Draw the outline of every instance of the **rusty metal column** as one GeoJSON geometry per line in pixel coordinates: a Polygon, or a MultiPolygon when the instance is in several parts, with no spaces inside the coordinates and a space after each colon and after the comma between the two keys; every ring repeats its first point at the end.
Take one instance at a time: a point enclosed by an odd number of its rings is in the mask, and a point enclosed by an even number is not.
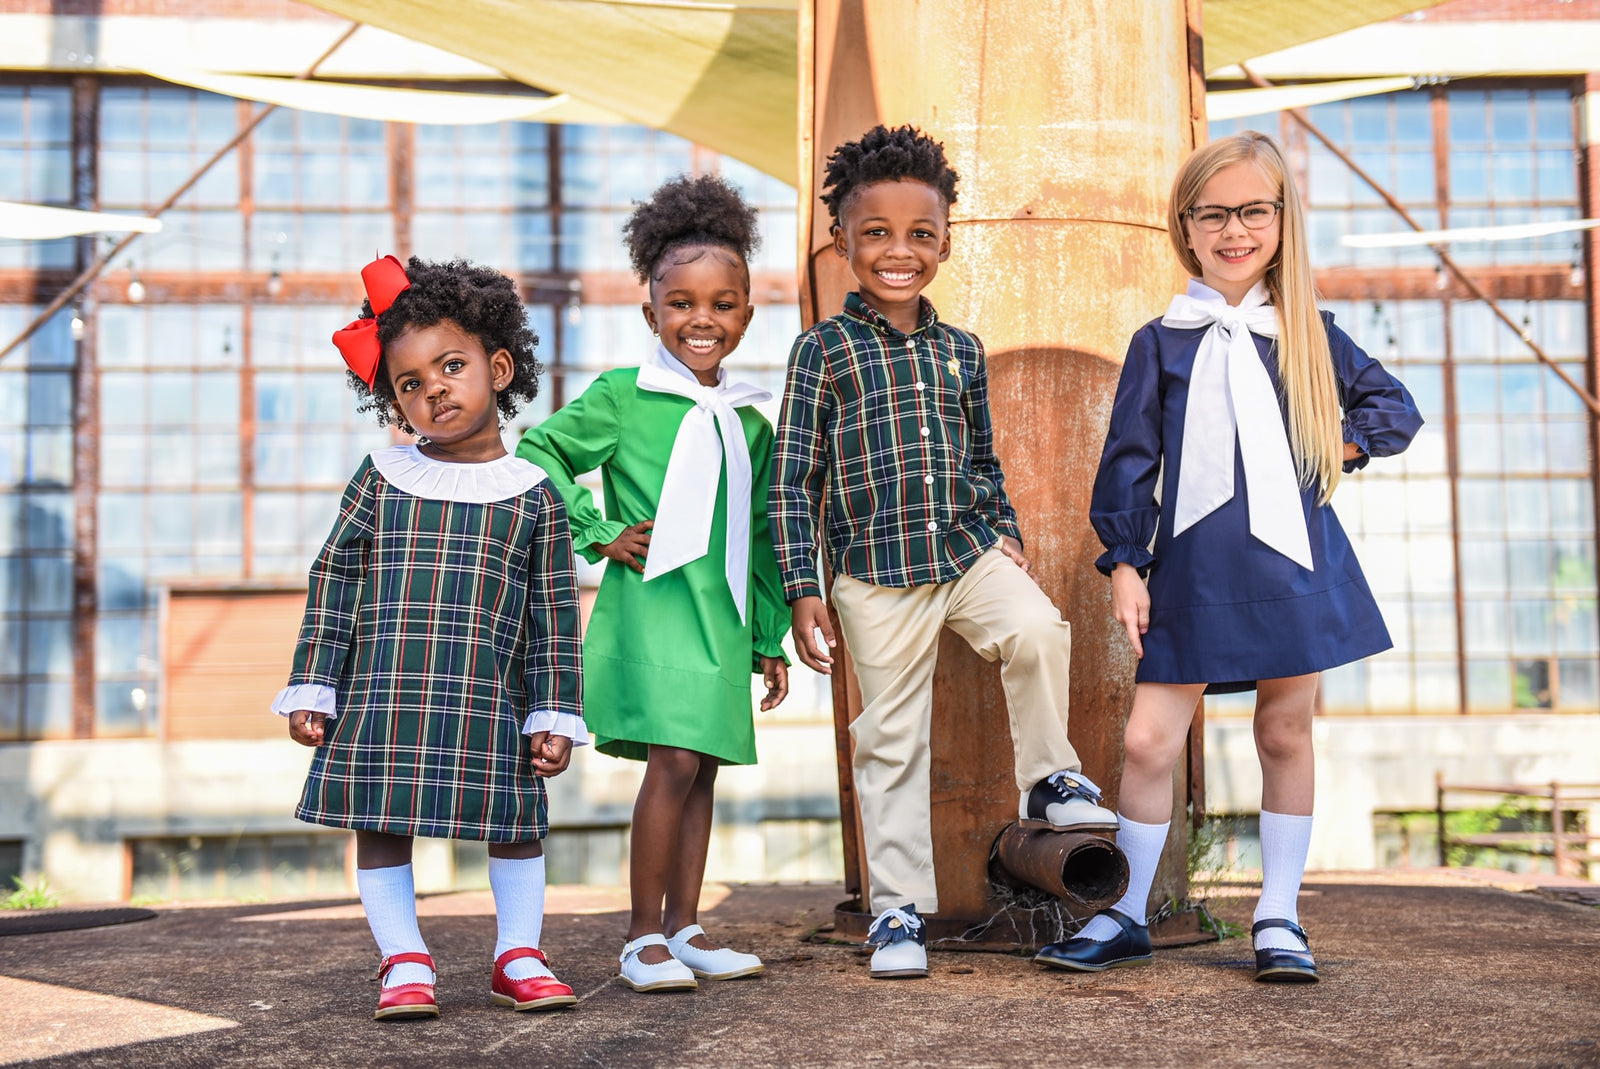
{"type": "MultiPolygon", "coordinates": [[[[837,312],[853,282],[830,246],[827,215],[815,200],[831,147],[881,123],[912,122],[942,141],[962,180],[952,215],[953,251],[929,294],[946,320],[975,331],[987,345],[998,449],[1041,584],[1074,626],[1071,737],[1089,774],[1115,798],[1122,759],[1122,733],[1133,689],[1134,658],[1109,609],[1109,583],[1091,566],[1100,549],[1087,521],[1089,494],[1127,341],[1137,327],[1160,313],[1183,280],[1164,227],[1170,180],[1204,128],[1197,3],[1176,0],[1084,0],[1041,4],[1034,0],[808,0],[800,5],[802,319],[809,323],[837,312]]],[[[980,920],[992,912],[986,862],[998,834],[1017,813],[1009,732],[998,672],[949,633],[941,644],[934,711],[933,824],[942,922],[980,920]]],[[[1184,761],[1179,764],[1172,838],[1152,898],[1185,897],[1184,761]]],[[[839,732],[844,829],[855,827],[847,734],[839,732]]],[[[861,705],[852,680],[835,679],[836,718],[842,728],[861,705]]],[[[865,884],[864,863],[848,856],[846,873],[865,884]]]]}

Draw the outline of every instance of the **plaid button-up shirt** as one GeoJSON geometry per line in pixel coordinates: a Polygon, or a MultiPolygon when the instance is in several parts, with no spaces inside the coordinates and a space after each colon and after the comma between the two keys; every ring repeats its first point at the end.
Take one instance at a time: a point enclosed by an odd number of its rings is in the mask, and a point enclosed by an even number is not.
{"type": "Polygon", "coordinates": [[[769,514],[786,600],[822,595],[816,561],[820,518],[833,570],[871,584],[894,587],[940,584],[958,579],[1002,534],[1021,539],[1015,512],[1003,491],[1003,473],[994,451],[984,351],[976,336],[939,322],[932,304],[923,298],[918,326],[909,335],[900,331],[852,292],[843,311],[800,334],[791,353],[775,450],[769,514]]]}

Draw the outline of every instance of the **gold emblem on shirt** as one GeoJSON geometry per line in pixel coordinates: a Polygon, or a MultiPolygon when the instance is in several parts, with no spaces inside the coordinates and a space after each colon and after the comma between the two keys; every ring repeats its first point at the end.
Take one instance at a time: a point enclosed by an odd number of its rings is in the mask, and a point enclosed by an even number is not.
{"type": "Polygon", "coordinates": [[[953,357],[948,360],[946,367],[949,373],[953,376],[959,378],[960,370],[960,363],[957,358],[953,357]]]}

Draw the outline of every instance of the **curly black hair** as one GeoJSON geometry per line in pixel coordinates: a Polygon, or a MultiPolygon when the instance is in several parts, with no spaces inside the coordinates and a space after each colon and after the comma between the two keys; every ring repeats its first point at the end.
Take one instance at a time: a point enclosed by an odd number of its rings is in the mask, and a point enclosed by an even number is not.
{"type": "MultiPolygon", "coordinates": [[[[430,327],[448,319],[476,338],[488,354],[504,348],[511,356],[514,376],[496,398],[501,418],[509,422],[521,407],[538,394],[538,377],[545,369],[534,353],[539,340],[529,325],[525,309],[512,280],[499,271],[458,259],[446,262],[429,261],[413,256],[405,267],[410,284],[378,318],[378,338],[383,351],[411,327],[430,327]]],[[[415,433],[393,406],[396,397],[385,359],[381,356],[371,388],[351,371],[347,379],[359,397],[358,411],[372,413],[381,426],[396,425],[408,433],[415,433]]],[[[359,319],[374,318],[370,301],[363,301],[359,319]]]]}
{"type": "Polygon", "coordinates": [[[749,285],[748,260],[761,244],[756,210],[747,204],[737,189],[723,178],[710,174],[694,177],[683,175],[662,184],[647,201],[638,204],[622,230],[633,267],[640,282],[647,284],[661,277],[663,260],[672,252],[688,249],[721,248],[734,252],[745,265],[746,290],[749,285]]]}
{"type": "Polygon", "coordinates": [[[956,201],[959,175],[948,163],[942,144],[908,124],[893,128],[881,124],[866,132],[860,139],[839,145],[827,160],[823,194],[819,197],[827,206],[836,226],[860,189],[884,181],[915,180],[925,183],[939,192],[947,208],[956,201]]]}

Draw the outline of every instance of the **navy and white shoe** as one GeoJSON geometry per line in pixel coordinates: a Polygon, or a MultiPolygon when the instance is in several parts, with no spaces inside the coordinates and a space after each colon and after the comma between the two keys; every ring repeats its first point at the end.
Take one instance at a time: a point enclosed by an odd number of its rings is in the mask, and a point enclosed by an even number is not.
{"type": "Polygon", "coordinates": [[[1252,939],[1257,969],[1255,980],[1265,982],[1314,983],[1320,980],[1305,931],[1297,923],[1281,918],[1257,920],[1252,927],[1252,939]],[[1260,933],[1270,929],[1285,929],[1303,945],[1304,949],[1299,951],[1283,948],[1254,946],[1260,933]]]}
{"type": "Polygon", "coordinates": [[[1101,790],[1080,773],[1063,770],[1054,773],[1035,784],[1031,790],[1022,794],[1019,809],[1019,820],[1047,826],[1056,830],[1085,832],[1096,831],[1117,831],[1118,823],[1116,814],[1100,805],[1101,790]]]}
{"type": "Polygon", "coordinates": [[[884,979],[901,978],[924,978],[928,976],[925,921],[916,913],[914,905],[909,904],[902,908],[891,908],[878,915],[869,929],[867,944],[877,947],[871,958],[871,977],[884,979]]]}
{"type": "Polygon", "coordinates": [[[1103,941],[1079,937],[1043,946],[1033,960],[1037,963],[1059,969],[1081,972],[1099,972],[1107,969],[1147,964],[1153,959],[1152,946],[1147,925],[1141,925],[1114,908],[1107,908],[1097,915],[1110,917],[1122,930],[1111,938],[1103,941]]]}

